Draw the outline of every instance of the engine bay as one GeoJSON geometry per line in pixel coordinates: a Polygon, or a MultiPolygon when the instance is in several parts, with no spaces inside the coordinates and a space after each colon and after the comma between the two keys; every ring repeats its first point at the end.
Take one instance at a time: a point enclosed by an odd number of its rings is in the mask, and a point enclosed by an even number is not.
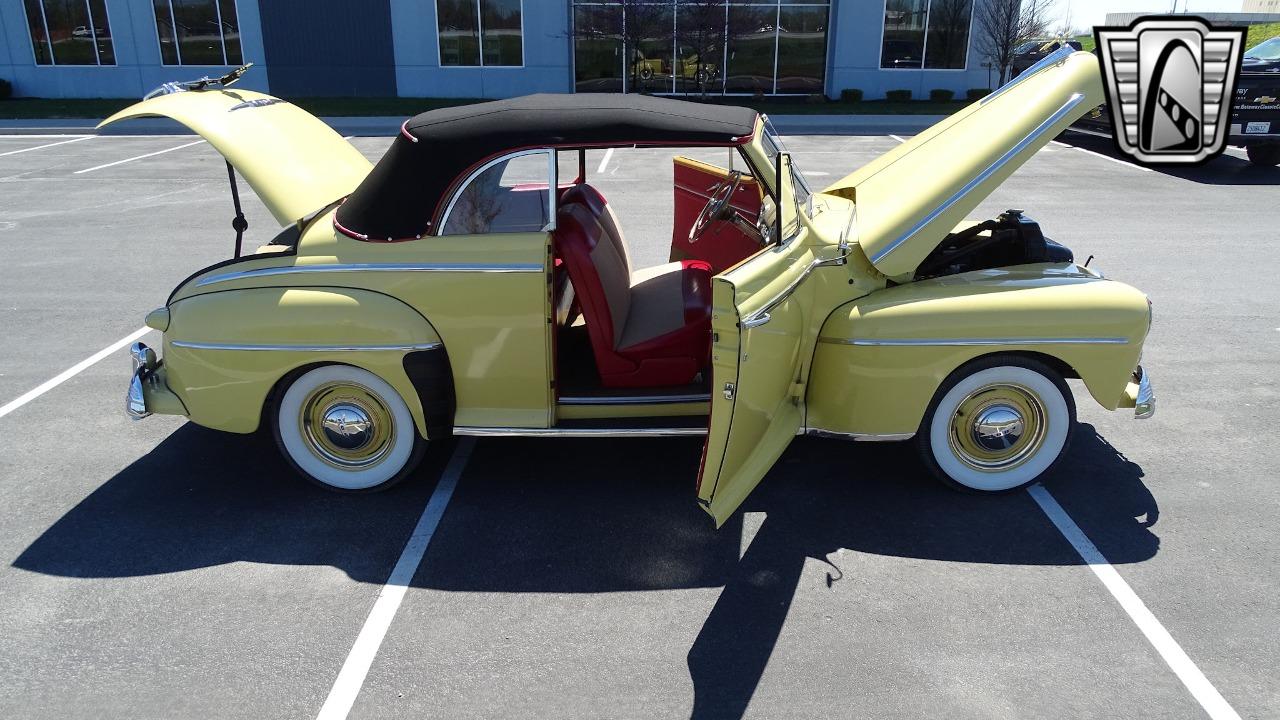
{"type": "Polygon", "coordinates": [[[951,233],[921,263],[914,274],[917,280],[957,274],[970,271],[1036,263],[1070,263],[1075,259],[1070,249],[1044,236],[1039,224],[1023,214],[1022,210],[1010,209],[991,220],[973,224],[951,233]]]}

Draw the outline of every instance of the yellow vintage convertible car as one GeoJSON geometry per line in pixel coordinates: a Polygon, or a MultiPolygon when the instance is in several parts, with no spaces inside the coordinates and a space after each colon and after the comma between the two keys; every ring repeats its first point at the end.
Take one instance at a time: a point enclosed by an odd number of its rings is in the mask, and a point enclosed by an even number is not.
{"type": "Polygon", "coordinates": [[[409,119],[376,167],[317,118],[282,100],[209,82],[153,97],[106,120],[165,115],[191,127],[222,153],[286,229],[268,244],[204,269],[185,280],[145,322],[163,333],[162,353],[136,344],[126,409],[135,418],[162,412],[237,434],[270,426],[284,455],[303,476],[330,488],[355,492],[386,487],[411,472],[428,442],[451,435],[616,437],[706,434],[696,498],[718,525],[726,521],[797,434],[870,441],[915,439],[924,463],[942,480],[962,490],[995,494],[1034,483],[1065,453],[1076,419],[1067,379],[1078,378],[1104,409],[1133,408],[1138,418],[1154,412],[1151,384],[1138,362],[1152,316],[1145,295],[1080,264],[1017,210],[983,221],[965,219],[978,203],[1044,144],[1104,98],[1095,57],[1064,52],[822,191],[811,191],[766,119],[751,110],[636,96],[587,95],[535,96],[433,111],[409,119]],[[586,149],[637,147],[732,149],[734,170],[677,157],[671,263],[634,270],[618,216],[588,175],[586,149]]]}

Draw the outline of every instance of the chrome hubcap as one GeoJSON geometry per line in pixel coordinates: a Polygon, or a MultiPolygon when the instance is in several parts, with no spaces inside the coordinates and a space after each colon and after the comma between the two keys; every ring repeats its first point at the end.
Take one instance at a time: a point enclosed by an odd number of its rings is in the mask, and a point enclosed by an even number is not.
{"type": "Polygon", "coordinates": [[[949,430],[949,445],[956,458],[976,470],[994,473],[1008,471],[1025,463],[1039,451],[1046,437],[1047,425],[1047,412],[1041,398],[1028,388],[1014,384],[999,383],[979,388],[962,400],[954,411],[949,430]]]}
{"type": "Polygon", "coordinates": [[[373,423],[370,417],[358,406],[348,403],[340,403],[334,405],[324,412],[322,422],[323,431],[329,443],[346,450],[355,450],[366,445],[373,437],[373,423]]]}
{"type": "Polygon", "coordinates": [[[1020,440],[1025,427],[1023,418],[1016,408],[998,403],[981,410],[973,420],[973,436],[976,443],[985,450],[997,452],[1009,449],[1020,440]]]}
{"type": "Polygon", "coordinates": [[[330,465],[346,470],[362,470],[382,461],[394,445],[393,420],[391,412],[374,392],[356,383],[342,382],[321,386],[312,391],[302,404],[299,420],[302,436],[314,455],[330,465]]]}

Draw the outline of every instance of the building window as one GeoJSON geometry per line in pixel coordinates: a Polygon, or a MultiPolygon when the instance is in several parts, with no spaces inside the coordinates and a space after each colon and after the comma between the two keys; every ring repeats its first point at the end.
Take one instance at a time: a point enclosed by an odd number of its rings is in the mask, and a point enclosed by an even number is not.
{"type": "Polygon", "coordinates": [[[522,0],[436,0],[440,62],[441,66],[523,66],[522,15],[522,0]]]}
{"type": "Polygon", "coordinates": [[[24,6],[37,65],[115,65],[115,57],[104,0],[24,0],[24,6]]]}
{"type": "Polygon", "coordinates": [[[152,0],[163,65],[243,65],[243,59],[235,0],[152,0]]]}
{"type": "Polygon", "coordinates": [[[973,10],[972,0],[886,0],[882,49],[881,67],[889,69],[966,69],[973,10]]]}
{"type": "Polygon", "coordinates": [[[816,93],[824,91],[830,3],[825,0],[718,0],[658,0],[639,2],[635,0],[573,0],[575,83],[578,92],[642,92],[664,94],[781,94],[816,93]]]}

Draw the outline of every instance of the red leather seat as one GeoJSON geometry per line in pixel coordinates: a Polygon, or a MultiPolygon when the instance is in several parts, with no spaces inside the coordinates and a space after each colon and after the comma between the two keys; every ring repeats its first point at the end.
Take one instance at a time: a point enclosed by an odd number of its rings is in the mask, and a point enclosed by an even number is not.
{"type": "Polygon", "coordinates": [[[703,261],[676,262],[632,273],[625,243],[617,224],[603,197],[593,188],[582,183],[563,193],[554,239],[557,253],[563,259],[582,312],[603,386],[610,387],[646,387],[689,384],[708,363],[710,343],[711,268],[703,261]]]}

